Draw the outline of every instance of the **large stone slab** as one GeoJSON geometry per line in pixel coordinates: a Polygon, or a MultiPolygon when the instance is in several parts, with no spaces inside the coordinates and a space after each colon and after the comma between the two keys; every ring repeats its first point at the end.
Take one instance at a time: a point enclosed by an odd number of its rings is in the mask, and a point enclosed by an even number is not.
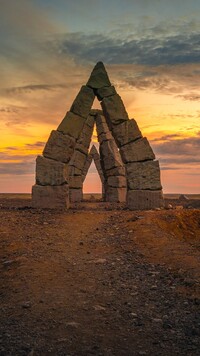
{"type": "Polygon", "coordinates": [[[58,131],[68,135],[74,138],[74,139],[78,139],[85,123],[85,119],[84,118],[69,111],[64,118],[58,127],[57,130],[58,131]]]}
{"type": "Polygon", "coordinates": [[[122,188],[122,187],[126,187],[127,185],[126,177],[120,176],[112,176],[108,177],[106,184],[111,187],[122,188]]]}
{"type": "Polygon", "coordinates": [[[110,128],[123,122],[129,120],[128,115],[126,111],[125,107],[121,98],[118,94],[112,96],[104,98],[101,103],[104,115],[106,118],[107,123],[110,128]]]}
{"type": "Polygon", "coordinates": [[[91,109],[90,112],[91,117],[92,116],[96,116],[98,114],[103,115],[103,111],[99,109],[91,109]]]}
{"type": "Polygon", "coordinates": [[[100,146],[100,152],[101,160],[103,163],[102,168],[107,171],[108,170],[117,167],[122,166],[122,161],[115,142],[113,141],[115,140],[110,140],[108,141],[104,141],[100,146]]]}
{"type": "Polygon", "coordinates": [[[70,200],[71,203],[80,202],[82,201],[83,197],[82,189],[74,189],[70,188],[69,192],[70,200]]]}
{"type": "Polygon", "coordinates": [[[82,180],[84,181],[86,177],[88,171],[90,167],[92,160],[92,156],[90,155],[88,155],[84,166],[82,172],[82,180]]]}
{"type": "Polygon", "coordinates": [[[34,185],[32,188],[32,206],[36,208],[41,208],[41,209],[45,208],[52,209],[65,208],[69,208],[69,188],[67,184],[63,184],[65,185],[55,186],[46,186],[34,185]]]}
{"type": "Polygon", "coordinates": [[[41,185],[61,185],[68,182],[68,165],[64,163],[49,159],[42,156],[38,156],[36,160],[36,184],[41,185]]]}
{"type": "Polygon", "coordinates": [[[125,167],[123,166],[118,166],[120,167],[116,167],[112,169],[106,171],[105,174],[105,175],[107,178],[111,176],[125,176],[126,174],[125,167]]]}
{"type": "Polygon", "coordinates": [[[102,62],[98,62],[91,73],[90,77],[86,85],[94,89],[98,89],[106,86],[110,86],[111,84],[108,76],[103,63],[102,62]]]}
{"type": "Polygon", "coordinates": [[[107,87],[103,87],[96,90],[96,94],[99,101],[103,100],[106,96],[107,97],[117,94],[114,86],[111,86],[107,87]]]}
{"type": "Polygon", "coordinates": [[[88,154],[88,148],[81,144],[77,143],[75,147],[75,150],[78,151],[82,152],[85,156],[86,155],[88,154]]]}
{"type": "Polygon", "coordinates": [[[69,187],[72,188],[79,189],[77,188],[82,188],[83,183],[82,180],[82,176],[70,176],[69,179],[69,187]]]}
{"type": "Polygon", "coordinates": [[[122,188],[106,187],[105,192],[105,200],[111,202],[126,202],[126,195],[127,191],[126,188],[122,188]]]}
{"type": "Polygon", "coordinates": [[[87,118],[89,114],[95,98],[95,95],[93,90],[87,86],[82,86],[70,109],[70,111],[76,114],[85,118],[87,118]]]}
{"type": "Polygon", "coordinates": [[[81,176],[82,174],[82,170],[79,169],[73,166],[70,166],[69,164],[68,168],[69,172],[69,176],[81,176]]]}
{"type": "Polygon", "coordinates": [[[121,147],[120,150],[121,156],[124,163],[142,161],[151,160],[155,159],[155,156],[151,147],[147,139],[146,138],[142,138],[121,147]]]}
{"type": "Polygon", "coordinates": [[[87,156],[83,153],[79,151],[75,150],[72,158],[69,164],[71,166],[73,166],[81,170],[82,171],[86,161],[87,156]]]}
{"type": "Polygon", "coordinates": [[[164,205],[163,195],[162,190],[158,191],[144,190],[128,190],[127,195],[127,205],[130,210],[148,210],[163,207],[164,205]]]}
{"type": "Polygon", "coordinates": [[[113,140],[113,137],[110,131],[108,131],[108,132],[100,134],[99,136],[98,134],[98,141],[100,144],[104,141],[113,140]]]}
{"type": "Polygon", "coordinates": [[[138,139],[142,137],[142,134],[138,127],[137,122],[133,119],[125,121],[124,122],[118,125],[113,126],[112,133],[115,139],[118,146],[120,147],[138,139]]]}
{"type": "Polygon", "coordinates": [[[106,120],[104,116],[98,114],[96,117],[96,126],[97,134],[98,136],[102,134],[103,132],[104,134],[109,132],[110,131],[106,122],[106,120]]]}
{"type": "Polygon", "coordinates": [[[134,190],[158,190],[162,189],[161,183],[160,180],[160,171],[159,162],[157,161],[144,161],[146,162],[142,162],[128,163],[126,166],[127,180],[129,189],[134,190]]]}
{"type": "Polygon", "coordinates": [[[90,145],[92,137],[94,126],[94,117],[92,117],[93,121],[93,126],[91,126],[87,125],[88,119],[87,121],[83,127],[83,128],[78,139],[77,143],[78,143],[82,145],[88,149],[90,145]]]}
{"type": "Polygon", "coordinates": [[[70,160],[73,154],[75,146],[75,140],[71,137],[60,132],[53,130],[51,133],[49,138],[44,149],[43,154],[46,158],[50,158],[61,162],[68,163],[70,160]]]}

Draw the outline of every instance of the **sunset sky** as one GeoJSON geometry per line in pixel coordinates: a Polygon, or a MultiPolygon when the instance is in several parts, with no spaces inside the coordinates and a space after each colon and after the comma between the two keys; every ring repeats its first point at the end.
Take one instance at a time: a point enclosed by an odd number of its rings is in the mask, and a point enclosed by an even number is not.
{"type": "MultiPolygon", "coordinates": [[[[0,136],[0,192],[30,192],[35,179],[35,157],[42,152],[45,143],[52,129],[56,129],[82,85],[86,83],[89,75],[97,61],[103,61],[108,72],[111,81],[124,102],[130,118],[135,118],[144,136],[148,138],[160,163],[164,193],[200,193],[200,19],[200,0],[47,0],[0,0],[0,136]]],[[[84,187],[85,192],[97,192],[100,188],[99,180],[92,166],[84,187]]],[[[93,108],[100,108],[96,99],[93,108]]]]}

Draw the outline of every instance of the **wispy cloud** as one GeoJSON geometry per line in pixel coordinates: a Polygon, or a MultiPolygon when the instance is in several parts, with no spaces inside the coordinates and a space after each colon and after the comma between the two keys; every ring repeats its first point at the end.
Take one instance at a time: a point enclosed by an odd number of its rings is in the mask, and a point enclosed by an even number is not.
{"type": "Polygon", "coordinates": [[[97,34],[86,35],[82,33],[76,33],[66,34],[64,39],[57,41],[57,45],[60,49],[60,53],[70,56],[80,61],[84,60],[91,62],[91,61],[95,62],[100,59],[106,63],[113,64],[132,64],[130,63],[149,65],[154,65],[192,63],[198,63],[200,60],[199,52],[200,46],[200,31],[189,33],[186,36],[181,33],[175,35],[159,37],[153,35],[142,38],[137,38],[130,39],[130,36],[119,39],[109,35],[97,34]]]}
{"type": "Polygon", "coordinates": [[[191,101],[200,101],[200,95],[199,95],[195,93],[188,93],[190,94],[177,95],[176,97],[186,100],[191,101]]]}
{"type": "Polygon", "coordinates": [[[67,88],[70,85],[64,84],[38,84],[36,85],[29,85],[16,87],[6,88],[4,90],[5,93],[10,94],[26,93],[30,93],[36,91],[49,91],[59,89],[67,88]]]}
{"type": "Polygon", "coordinates": [[[162,167],[167,167],[175,169],[179,169],[184,166],[186,168],[188,164],[191,165],[195,165],[200,166],[200,155],[196,153],[200,152],[200,135],[198,132],[197,136],[186,138],[180,138],[180,135],[168,135],[155,139],[151,141],[152,146],[156,155],[159,159],[162,167]],[[172,166],[175,165],[175,167],[172,166]]]}

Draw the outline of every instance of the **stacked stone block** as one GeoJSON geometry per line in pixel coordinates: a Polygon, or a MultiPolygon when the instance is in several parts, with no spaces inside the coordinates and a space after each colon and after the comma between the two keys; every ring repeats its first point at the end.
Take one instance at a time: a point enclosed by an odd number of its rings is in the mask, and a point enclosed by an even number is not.
{"type": "Polygon", "coordinates": [[[66,115],[57,129],[52,131],[43,152],[43,156],[36,157],[36,183],[32,188],[32,204],[34,207],[45,208],[69,208],[69,197],[70,191],[69,187],[73,186],[76,190],[80,184],[79,178],[71,179],[71,173],[69,164],[72,160],[72,167],[74,167],[74,171],[77,173],[80,168],[81,171],[82,163],[87,153],[85,146],[85,142],[88,142],[92,139],[88,137],[88,133],[84,131],[85,122],[87,121],[88,130],[93,130],[92,123],[95,120],[87,119],[95,97],[93,90],[89,87],[83,86],[75,99],[70,110],[66,115]],[[82,136],[79,142],[80,135],[85,132],[86,137],[82,136]]]}
{"type": "Polygon", "coordinates": [[[142,135],[135,120],[129,120],[128,115],[125,109],[123,102],[118,94],[113,94],[102,99],[101,103],[104,115],[114,138],[117,144],[126,170],[127,186],[127,204],[130,209],[149,209],[163,206],[163,200],[162,189],[160,181],[160,170],[158,161],[155,161],[155,156],[149,144],[148,140],[144,137],[142,135]]]}
{"type": "Polygon", "coordinates": [[[105,190],[105,200],[110,201],[126,201],[129,209],[149,209],[163,206],[163,200],[159,165],[147,139],[141,133],[135,120],[129,118],[121,98],[111,84],[104,66],[102,62],[97,62],[86,85],[82,87],[70,109],[57,129],[52,131],[43,152],[43,156],[38,156],[36,163],[36,182],[32,190],[33,206],[43,208],[69,207],[69,195],[71,201],[80,201],[82,197],[82,189],[84,173],[88,171],[91,161],[91,155],[94,160],[105,190]],[[100,145],[100,159],[96,152],[88,155],[88,151],[91,140],[94,124],[96,120],[98,138],[100,145]],[[101,103],[102,110],[91,110],[95,95],[101,103]]]}
{"type": "Polygon", "coordinates": [[[101,165],[100,158],[100,156],[95,146],[93,145],[87,157],[85,165],[83,171],[82,177],[83,183],[85,179],[91,164],[93,160],[101,181],[102,185],[102,195],[103,201],[105,198],[105,189],[104,191],[105,180],[101,165]]]}
{"type": "Polygon", "coordinates": [[[114,138],[113,138],[106,122],[105,117],[101,114],[97,114],[96,119],[96,125],[98,138],[100,145],[100,154],[101,164],[103,172],[105,178],[104,182],[105,198],[106,201],[115,202],[126,202],[126,181],[125,170],[116,144],[114,138]]]}
{"type": "Polygon", "coordinates": [[[91,112],[87,118],[84,125],[80,135],[77,141],[73,156],[69,164],[69,186],[70,198],[70,202],[80,202],[83,198],[83,172],[87,159],[88,155],[88,151],[90,144],[93,132],[94,126],[94,116],[91,112]]]}

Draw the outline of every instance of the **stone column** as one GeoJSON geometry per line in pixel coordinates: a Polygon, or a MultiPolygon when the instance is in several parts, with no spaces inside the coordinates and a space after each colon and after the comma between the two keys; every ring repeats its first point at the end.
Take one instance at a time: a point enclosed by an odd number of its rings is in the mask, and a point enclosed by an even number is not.
{"type": "Polygon", "coordinates": [[[155,156],[149,144],[148,140],[144,137],[142,135],[135,120],[129,120],[127,112],[119,95],[115,94],[108,97],[104,97],[101,103],[104,114],[117,144],[124,164],[126,169],[127,185],[127,206],[131,209],[147,210],[163,206],[163,200],[162,187],[160,181],[160,170],[158,161],[155,161],[155,156]]]}
{"type": "Polygon", "coordinates": [[[72,181],[69,167],[67,166],[72,159],[75,164],[72,164],[75,168],[80,169],[76,162],[80,162],[84,159],[86,154],[84,145],[78,141],[88,116],[95,97],[93,90],[87,86],[83,86],[74,101],[70,110],[66,115],[57,129],[52,131],[43,152],[43,156],[39,156],[36,161],[36,183],[32,189],[32,203],[34,207],[41,208],[69,208],[69,185],[71,185],[77,189],[80,185],[78,177],[72,181]],[[80,146],[78,150],[76,143],[80,146]],[[73,158],[73,153],[76,156],[73,158]]]}
{"type": "Polygon", "coordinates": [[[82,130],[78,139],[76,145],[73,156],[69,163],[69,180],[70,198],[70,202],[80,202],[83,198],[83,171],[87,162],[88,152],[93,132],[94,126],[94,114],[89,114],[86,120],[82,130]]]}
{"type": "Polygon", "coordinates": [[[100,145],[100,154],[101,164],[105,180],[104,184],[105,198],[106,201],[115,202],[126,202],[126,180],[125,171],[118,149],[114,139],[109,129],[104,116],[100,114],[97,114],[96,119],[96,123],[98,138],[100,145]]]}

